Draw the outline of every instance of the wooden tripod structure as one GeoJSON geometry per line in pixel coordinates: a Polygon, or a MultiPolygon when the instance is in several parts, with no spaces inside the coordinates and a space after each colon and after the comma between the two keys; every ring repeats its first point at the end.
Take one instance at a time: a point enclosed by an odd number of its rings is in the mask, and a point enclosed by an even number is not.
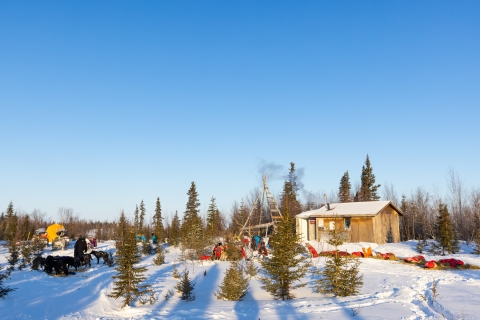
{"type": "Polygon", "coordinates": [[[243,226],[240,231],[239,237],[246,229],[250,233],[251,229],[256,230],[266,229],[265,235],[267,235],[269,227],[271,226],[275,227],[278,222],[282,217],[274,198],[269,189],[267,183],[267,174],[262,177],[263,182],[263,186],[258,195],[243,226]],[[257,205],[260,201],[260,216],[259,214],[260,220],[258,225],[252,226],[247,226],[257,205]],[[266,198],[268,210],[270,214],[271,221],[269,222],[262,223],[261,219],[263,207],[264,207],[265,200],[266,198]]]}

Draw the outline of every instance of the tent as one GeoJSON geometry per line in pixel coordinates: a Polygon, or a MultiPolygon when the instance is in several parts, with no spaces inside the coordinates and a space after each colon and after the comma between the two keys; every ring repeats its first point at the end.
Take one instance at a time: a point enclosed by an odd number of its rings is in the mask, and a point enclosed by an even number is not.
{"type": "Polygon", "coordinates": [[[49,226],[46,231],[47,233],[48,242],[51,242],[60,235],[57,234],[57,232],[64,232],[66,231],[64,227],[65,226],[63,226],[59,224],[53,224],[49,226]]]}

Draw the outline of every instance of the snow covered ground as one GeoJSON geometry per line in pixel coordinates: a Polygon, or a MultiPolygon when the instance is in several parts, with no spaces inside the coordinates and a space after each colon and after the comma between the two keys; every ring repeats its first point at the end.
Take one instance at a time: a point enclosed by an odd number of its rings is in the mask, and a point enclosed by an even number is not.
{"type": "MultiPolygon", "coordinates": [[[[313,292],[310,284],[296,291],[296,299],[288,301],[277,301],[261,288],[259,281],[254,278],[250,281],[250,290],[242,302],[218,301],[214,295],[230,263],[209,261],[188,266],[190,276],[194,278],[196,299],[192,303],[179,300],[178,294],[168,300],[164,298],[168,290],[173,290],[178,280],[172,277],[174,259],[178,262],[180,251],[170,246],[165,265],[156,266],[152,262],[154,256],[145,257],[141,263],[148,268],[147,281],[156,292],[159,300],[152,305],[118,308],[122,303],[106,296],[114,288],[111,276],[115,274],[115,269],[93,262],[92,268],[67,276],[53,276],[27,268],[21,271],[15,270],[4,284],[15,289],[4,299],[0,299],[0,319],[7,319],[235,319],[441,319],[480,319],[480,270],[428,270],[400,262],[371,259],[362,259],[360,269],[364,276],[364,285],[359,295],[343,298],[335,298],[313,292]],[[432,281],[438,281],[437,289],[439,294],[436,299],[432,299],[432,281]],[[421,297],[427,297],[428,302],[421,297]]],[[[374,252],[392,252],[401,257],[416,255],[416,240],[402,243],[379,245],[368,243],[346,244],[340,248],[351,252],[371,246],[374,252]]],[[[463,244],[460,254],[448,255],[480,267],[480,256],[470,254],[472,248],[463,244]]],[[[99,243],[99,250],[114,252],[114,242],[99,243]]],[[[0,247],[0,264],[6,265],[6,248],[0,247]]],[[[53,252],[54,254],[73,256],[72,244],[69,250],[53,252]]],[[[326,260],[322,257],[313,259],[314,264],[322,266],[326,260]]],[[[328,248],[320,244],[310,242],[320,251],[328,248]]],[[[305,282],[312,283],[313,276],[309,274],[304,278],[305,282]]],[[[427,260],[444,258],[425,254],[427,260]]],[[[52,253],[47,249],[45,255],[52,253]]],[[[178,266],[180,272],[184,266],[178,266]]]]}

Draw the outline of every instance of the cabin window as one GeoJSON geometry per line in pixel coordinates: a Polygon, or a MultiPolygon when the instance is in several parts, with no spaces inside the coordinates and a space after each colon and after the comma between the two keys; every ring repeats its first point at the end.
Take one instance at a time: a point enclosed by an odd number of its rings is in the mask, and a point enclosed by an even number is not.
{"type": "Polygon", "coordinates": [[[351,218],[349,217],[347,218],[345,218],[344,221],[345,230],[350,230],[351,222],[351,218]]]}
{"type": "Polygon", "coordinates": [[[329,228],[330,230],[334,230],[335,228],[335,221],[330,221],[329,224],[329,228]]]}

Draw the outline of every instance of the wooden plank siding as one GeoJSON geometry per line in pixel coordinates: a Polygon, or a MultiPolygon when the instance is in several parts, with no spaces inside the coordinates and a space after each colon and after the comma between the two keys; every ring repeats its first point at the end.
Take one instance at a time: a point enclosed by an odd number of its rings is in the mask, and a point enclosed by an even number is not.
{"type": "Polygon", "coordinates": [[[388,233],[390,228],[392,229],[392,233],[394,242],[400,242],[399,217],[398,213],[390,206],[387,206],[376,216],[373,218],[375,230],[374,242],[378,244],[383,244],[387,242],[388,233]]]}

